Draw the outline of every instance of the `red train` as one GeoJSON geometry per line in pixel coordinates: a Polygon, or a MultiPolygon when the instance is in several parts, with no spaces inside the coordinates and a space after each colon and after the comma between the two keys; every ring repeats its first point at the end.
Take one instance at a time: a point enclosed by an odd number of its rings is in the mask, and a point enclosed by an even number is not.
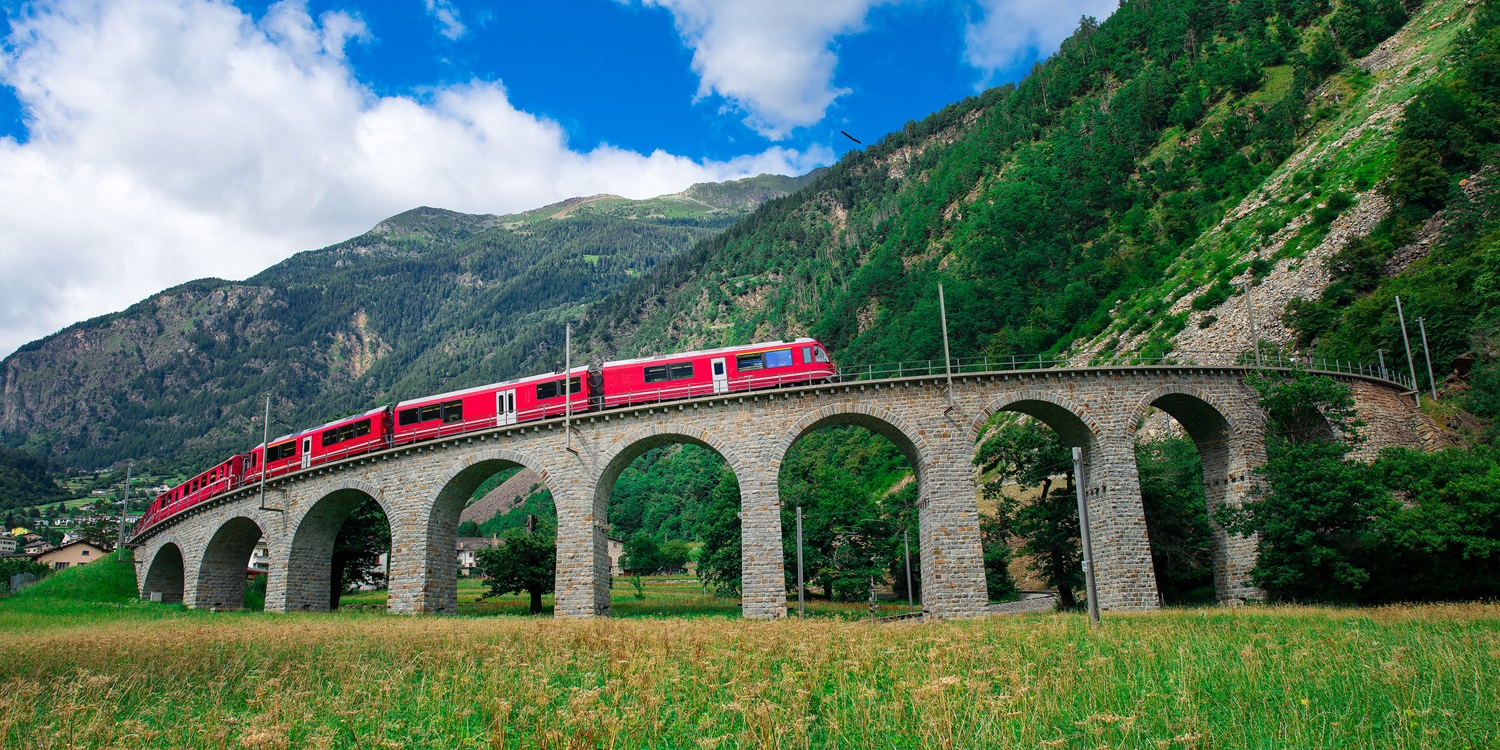
{"type": "Polygon", "coordinates": [[[272,440],[231,458],[158,496],[134,528],[138,533],[172,515],[215,496],[267,478],[390,447],[563,415],[571,402],[573,414],[676,399],[788,386],[831,380],[836,374],[825,347],[813,339],[801,338],[789,343],[780,341],[605,363],[595,371],[583,366],[571,369],[565,382],[563,373],[554,372],[400,402],[272,440]]]}

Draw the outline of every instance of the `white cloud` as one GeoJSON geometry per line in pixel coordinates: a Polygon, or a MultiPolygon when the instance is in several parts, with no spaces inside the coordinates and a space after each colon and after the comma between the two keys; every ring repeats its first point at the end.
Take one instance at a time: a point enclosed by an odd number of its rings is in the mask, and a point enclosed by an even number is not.
{"type": "Polygon", "coordinates": [[[967,24],[965,57],[970,64],[987,73],[999,72],[1032,55],[1045,56],[1055,51],[1061,42],[1075,31],[1082,16],[1092,16],[1101,22],[1118,7],[1119,0],[977,0],[980,18],[967,24]]]}
{"type": "Polygon", "coordinates": [[[442,35],[450,40],[456,40],[462,37],[466,32],[466,28],[459,18],[459,9],[449,0],[425,0],[426,11],[439,23],[439,30],[442,35]]]}
{"type": "Polygon", "coordinates": [[[836,37],[862,30],[869,9],[887,0],[642,0],[643,4],[669,9],[684,43],[694,50],[692,68],[700,78],[699,98],[717,93],[748,114],[747,124],[766,137],[777,140],[786,137],[793,128],[821,122],[830,104],[849,90],[832,85],[838,57],[830,47],[836,37]]]}
{"type": "Polygon", "coordinates": [[[637,198],[675,192],[694,182],[730,179],[764,172],[801,173],[833,158],[825,149],[805,152],[776,148],[725,162],[697,161],[659,151],[643,154],[607,146],[575,152],[558,124],[514,108],[500,83],[480,81],[440,89],[427,100],[376,96],[354,78],[343,57],[343,44],[369,35],[357,16],[327,12],[314,21],[299,3],[280,3],[258,22],[226,3],[213,0],[60,0],[17,19],[0,60],[0,82],[13,87],[28,117],[29,141],[0,138],[0,353],[78,320],[118,309],[173,284],[205,276],[243,278],[293,253],[357,235],[385,217],[421,204],[472,212],[515,212],[576,195],[610,192],[637,198]]]}

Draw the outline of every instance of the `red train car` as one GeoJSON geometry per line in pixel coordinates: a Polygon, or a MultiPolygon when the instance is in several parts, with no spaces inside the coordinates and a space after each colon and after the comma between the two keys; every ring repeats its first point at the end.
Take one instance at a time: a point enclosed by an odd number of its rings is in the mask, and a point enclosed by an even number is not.
{"type": "Polygon", "coordinates": [[[549,373],[401,402],[395,406],[394,444],[403,444],[470,431],[563,415],[570,399],[573,413],[587,412],[589,408],[590,387],[587,367],[576,367],[571,372],[571,386],[566,384],[561,373],[549,373]]]}
{"type": "Polygon", "coordinates": [[[232,490],[244,484],[245,455],[237,454],[216,466],[159,495],[137,524],[137,529],[144,529],[161,519],[186,509],[215,496],[232,490]]]}
{"type": "Polygon", "coordinates": [[[815,382],[831,378],[836,373],[824,347],[814,339],[800,338],[792,342],[778,341],[684,353],[667,356],[607,362],[602,366],[603,406],[609,408],[634,404],[815,382]]]}
{"type": "MultiPolygon", "coordinates": [[[[391,444],[391,412],[389,407],[381,407],[358,415],[344,418],[296,433],[280,437],[270,442],[267,479],[304,468],[384,448],[391,444]]],[[[257,446],[246,455],[245,482],[259,482],[264,446],[257,446]]]]}

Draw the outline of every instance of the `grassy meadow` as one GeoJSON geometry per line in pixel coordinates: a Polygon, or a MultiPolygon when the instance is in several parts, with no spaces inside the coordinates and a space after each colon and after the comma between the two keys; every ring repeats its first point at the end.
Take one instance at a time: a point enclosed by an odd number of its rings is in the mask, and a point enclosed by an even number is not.
{"type": "Polygon", "coordinates": [[[128,600],[118,586],[96,585],[98,602],[78,601],[92,577],[117,576],[103,562],[59,575],[0,606],[0,746],[8,748],[141,747],[200,748],[628,748],[847,747],[870,748],[1486,748],[1500,746],[1500,605],[1463,605],[1344,610],[1288,607],[1171,610],[1150,615],[1110,616],[1096,633],[1079,614],[1051,614],[935,624],[908,622],[878,625],[834,617],[784,622],[748,622],[726,617],[636,617],[564,622],[532,617],[406,617],[356,610],[323,615],[213,614],[128,600]]]}

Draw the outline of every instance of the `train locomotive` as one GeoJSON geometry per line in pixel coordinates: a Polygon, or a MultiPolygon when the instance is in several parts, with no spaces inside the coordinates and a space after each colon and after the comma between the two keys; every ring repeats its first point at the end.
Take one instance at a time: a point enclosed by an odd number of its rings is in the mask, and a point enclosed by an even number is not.
{"type": "Polygon", "coordinates": [[[566,413],[581,414],[680,399],[833,381],[837,374],[824,345],[811,338],[799,338],[791,342],[777,341],[681,353],[665,356],[606,362],[598,368],[576,367],[567,373],[553,372],[399,402],[277,438],[229,459],[158,495],[134,528],[137,534],[193,506],[246,485],[348,457],[469,432],[557,417],[566,413]]]}

